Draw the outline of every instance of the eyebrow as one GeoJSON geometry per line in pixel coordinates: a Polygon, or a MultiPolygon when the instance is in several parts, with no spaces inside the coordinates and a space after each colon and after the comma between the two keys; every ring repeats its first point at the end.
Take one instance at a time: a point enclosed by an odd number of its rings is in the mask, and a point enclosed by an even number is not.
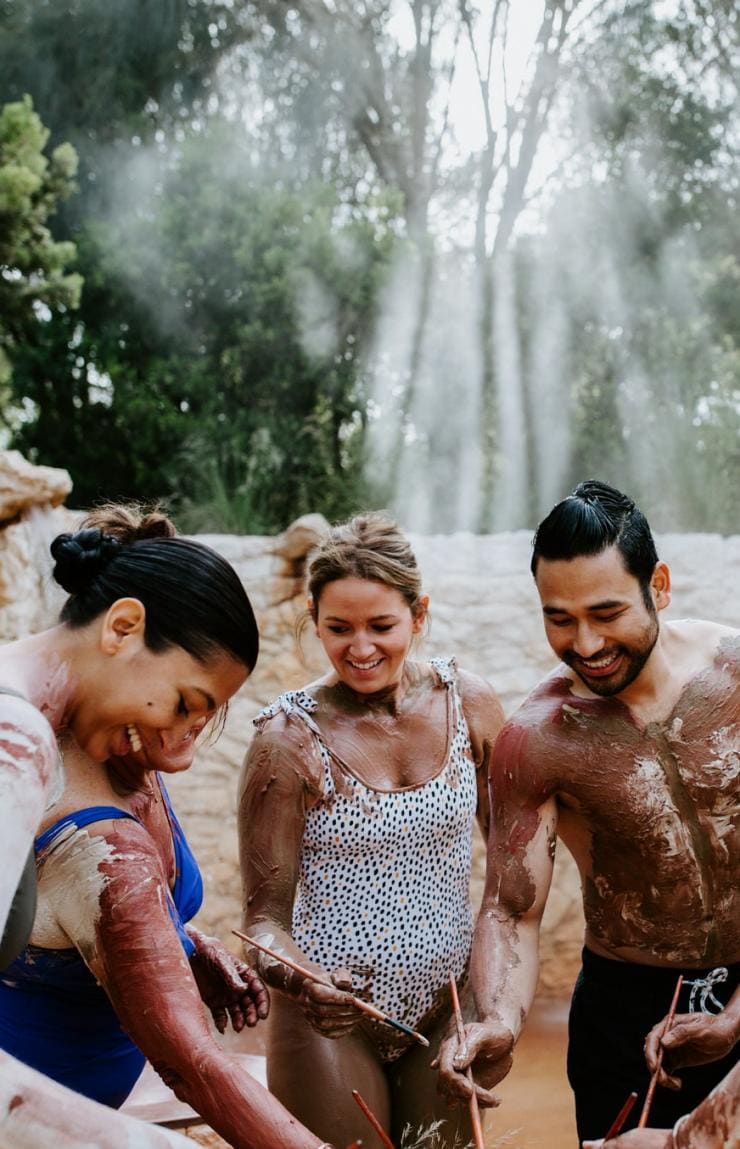
{"type": "MultiPolygon", "coordinates": [[[[604,600],[604,601],[589,605],[586,609],[591,612],[617,608],[627,605],[623,600],[604,600]]],[[[566,614],[570,612],[565,607],[549,606],[543,606],[543,613],[548,615],[557,614],[566,614]]]]}
{"type": "MultiPolygon", "coordinates": [[[[377,616],[373,616],[367,621],[372,622],[379,622],[396,619],[398,616],[392,614],[385,614],[377,616]]],[[[340,616],[326,615],[324,621],[340,622],[345,623],[348,621],[340,616]]]]}

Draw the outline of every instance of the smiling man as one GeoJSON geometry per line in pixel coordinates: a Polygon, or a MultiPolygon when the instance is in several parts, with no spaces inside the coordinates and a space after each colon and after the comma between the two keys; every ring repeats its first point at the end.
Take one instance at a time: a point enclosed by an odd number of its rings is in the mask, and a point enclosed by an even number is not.
{"type": "MultiPolygon", "coordinates": [[[[580,870],[586,923],[583,963],[571,1006],[568,1066],[580,1139],[602,1137],[632,1089],[644,1096],[649,1076],[643,1049],[646,1037],[667,1013],[679,972],[684,978],[674,1034],[691,1033],[665,1049],[666,1073],[652,1107],[651,1125],[668,1126],[702,1100],[736,1063],[740,1025],[740,697],[740,633],[699,620],[660,623],[660,613],[670,602],[670,571],[658,557],[647,521],[631,500],[606,484],[589,480],[552,510],[535,534],[532,564],[548,640],[562,662],[532,693],[498,738],[491,767],[492,818],[486,887],[473,948],[471,972],[478,1021],[468,1025],[461,1057],[452,1036],[443,1047],[440,1063],[443,1088],[460,1099],[469,1093],[464,1071],[471,1063],[477,1080],[489,1089],[509,1071],[512,1050],[533,999],[537,982],[539,926],[550,883],[557,835],[567,844],[580,870]],[[704,1008],[710,1012],[689,1019],[683,1015],[704,1008]]],[[[654,1065],[655,1035],[647,1047],[654,1065]]]]}

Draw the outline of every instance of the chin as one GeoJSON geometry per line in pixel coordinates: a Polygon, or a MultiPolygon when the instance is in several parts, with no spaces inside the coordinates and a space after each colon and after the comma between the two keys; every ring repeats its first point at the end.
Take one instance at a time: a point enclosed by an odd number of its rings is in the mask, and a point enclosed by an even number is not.
{"type": "Polygon", "coordinates": [[[173,759],[162,758],[156,761],[145,757],[142,763],[146,768],[163,773],[174,774],[186,771],[192,766],[194,759],[193,755],[186,760],[180,759],[171,760],[173,759]]]}

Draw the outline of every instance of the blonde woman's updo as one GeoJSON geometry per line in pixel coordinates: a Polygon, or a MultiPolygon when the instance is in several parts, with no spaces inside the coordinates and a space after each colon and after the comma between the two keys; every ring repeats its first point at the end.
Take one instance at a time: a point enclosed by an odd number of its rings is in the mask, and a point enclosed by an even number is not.
{"type": "Polygon", "coordinates": [[[396,590],[402,595],[414,616],[418,612],[422,590],[421,576],[415,557],[408,540],[394,520],[384,510],[360,513],[347,522],[332,527],[310,559],[308,567],[307,588],[311,599],[314,619],[323,589],[330,583],[343,578],[358,578],[377,582],[396,590]]]}

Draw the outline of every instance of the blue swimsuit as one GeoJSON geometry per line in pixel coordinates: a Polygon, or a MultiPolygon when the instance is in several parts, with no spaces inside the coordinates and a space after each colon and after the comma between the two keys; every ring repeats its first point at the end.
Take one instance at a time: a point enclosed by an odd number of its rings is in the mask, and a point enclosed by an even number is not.
{"type": "MultiPolygon", "coordinates": [[[[107,995],[74,948],[50,949],[29,944],[17,959],[0,976],[0,1047],[26,1064],[87,1097],[116,1108],[126,1099],[145,1065],[145,1056],[124,1032],[107,995]]],[[[195,949],[183,926],[201,907],[203,892],[201,874],[172,808],[164,785],[160,782],[172,830],[176,872],[175,884],[168,902],[169,912],[188,958],[195,949]]],[[[99,806],[86,808],[61,818],[35,840],[36,857],[53,849],[56,837],[69,827],[81,828],[104,819],[137,818],[117,807],[99,806]]]]}

